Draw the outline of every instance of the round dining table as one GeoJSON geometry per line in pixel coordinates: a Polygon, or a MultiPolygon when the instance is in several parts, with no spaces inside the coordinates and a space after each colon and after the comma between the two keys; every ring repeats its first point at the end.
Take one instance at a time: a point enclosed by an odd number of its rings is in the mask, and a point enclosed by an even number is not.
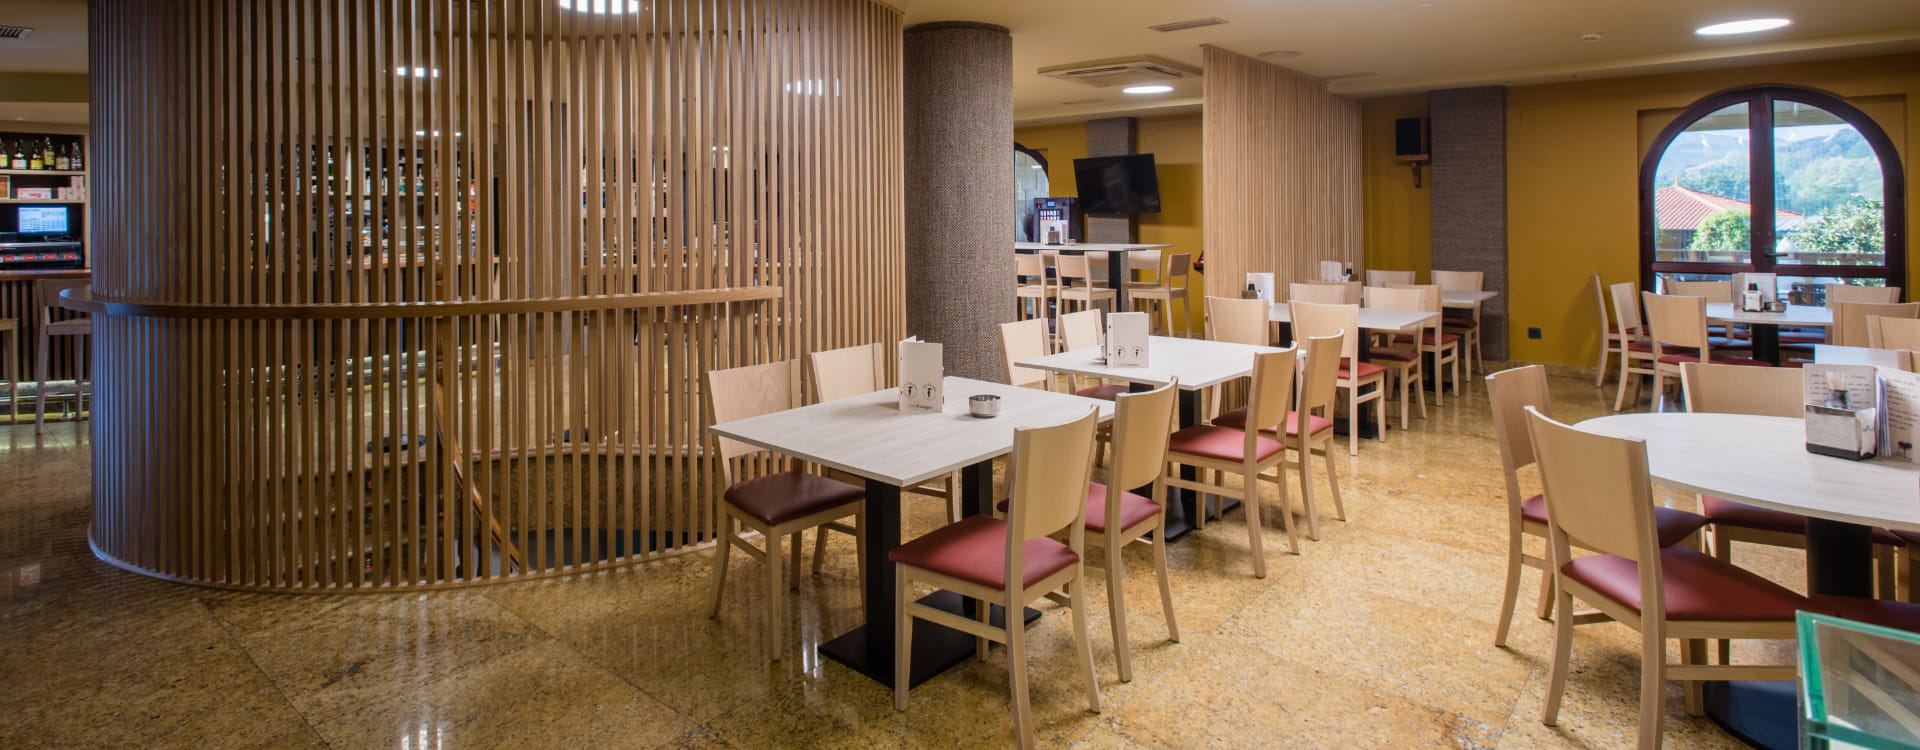
{"type": "MultiPolygon", "coordinates": [[[[1920,464],[1889,456],[1857,461],[1813,454],[1806,451],[1803,421],[1795,418],[1715,413],[1651,413],[1614,415],[1585,420],[1577,426],[1592,433],[1645,441],[1650,477],[1661,484],[1747,504],[1807,516],[1807,583],[1809,593],[1872,597],[1872,527],[1920,531],[1920,464]]],[[[1708,682],[1707,713],[1747,741],[1763,747],[1793,747],[1775,738],[1796,736],[1792,683],[1708,682]]]]}

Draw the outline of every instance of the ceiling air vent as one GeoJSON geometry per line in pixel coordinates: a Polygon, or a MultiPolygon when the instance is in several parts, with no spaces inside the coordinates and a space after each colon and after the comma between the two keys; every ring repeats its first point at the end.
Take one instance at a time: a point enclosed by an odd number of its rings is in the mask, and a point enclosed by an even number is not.
{"type": "Polygon", "coordinates": [[[1197,68],[1150,55],[1098,60],[1043,68],[1038,71],[1041,75],[1103,88],[1148,83],[1165,83],[1199,76],[1202,72],[1197,68]]]}
{"type": "Polygon", "coordinates": [[[32,29],[27,27],[4,26],[0,26],[0,38],[25,38],[30,35],[32,29]]]}
{"type": "Polygon", "coordinates": [[[1164,33],[1225,24],[1226,20],[1216,17],[1210,17],[1150,26],[1149,29],[1164,33]]]}

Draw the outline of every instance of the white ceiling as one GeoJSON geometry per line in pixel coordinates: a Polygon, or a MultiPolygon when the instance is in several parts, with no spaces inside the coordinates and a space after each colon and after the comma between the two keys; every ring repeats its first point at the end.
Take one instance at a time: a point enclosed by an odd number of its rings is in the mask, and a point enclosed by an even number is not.
{"type": "MultiPolygon", "coordinates": [[[[1199,104],[1199,81],[1183,82],[1171,93],[1144,98],[1038,76],[1040,67],[1139,54],[1154,54],[1198,67],[1203,43],[1247,54],[1284,50],[1301,53],[1272,61],[1330,81],[1332,91],[1358,97],[1470,85],[1528,83],[1920,50],[1920,3],[1915,0],[1180,0],[889,0],[906,13],[908,23],[961,19],[1001,24],[1013,30],[1016,118],[1023,123],[1076,119],[1089,116],[1191,109],[1199,104]],[[1691,29],[1714,21],[1781,15],[1795,20],[1787,29],[1742,37],[1712,39],[1695,36],[1691,29]],[[1146,26],[1206,17],[1224,18],[1228,24],[1165,34],[1146,26]],[[1589,31],[1605,35],[1598,43],[1580,40],[1589,31]]],[[[85,0],[5,0],[0,3],[0,24],[34,27],[27,40],[0,40],[0,71],[85,72],[86,66],[85,0]]]]}

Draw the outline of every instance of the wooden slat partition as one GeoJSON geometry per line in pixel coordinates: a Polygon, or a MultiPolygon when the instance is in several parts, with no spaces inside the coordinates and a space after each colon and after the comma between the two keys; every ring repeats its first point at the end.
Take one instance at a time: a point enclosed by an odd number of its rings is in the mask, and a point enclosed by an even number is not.
{"type": "Polygon", "coordinates": [[[1340,260],[1358,269],[1364,256],[1360,103],[1327,93],[1325,84],[1314,78],[1210,45],[1204,49],[1203,166],[1207,287],[1224,296],[1236,296],[1248,272],[1273,272],[1277,290],[1291,282],[1318,279],[1318,261],[1340,260]]]}
{"type": "Polygon", "coordinates": [[[287,591],[349,591],[448,586],[586,570],[706,547],[715,535],[720,484],[699,389],[704,371],[904,336],[899,11],[872,0],[270,0],[158,0],[91,3],[95,178],[95,286],[70,304],[95,312],[95,548],[108,561],[155,576],[214,586],[287,591]]]}

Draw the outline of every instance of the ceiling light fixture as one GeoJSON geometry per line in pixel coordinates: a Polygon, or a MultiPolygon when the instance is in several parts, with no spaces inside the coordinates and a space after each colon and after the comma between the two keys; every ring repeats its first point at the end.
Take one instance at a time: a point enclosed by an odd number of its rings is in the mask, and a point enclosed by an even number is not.
{"type": "Polygon", "coordinates": [[[1123,88],[1121,93],[1133,95],[1145,95],[1166,93],[1172,91],[1173,87],[1165,85],[1142,85],[1123,88]]]}
{"type": "Polygon", "coordinates": [[[1792,23],[1790,19],[1782,18],[1762,18],[1760,19],[1750,19],[1720,23],[1701,27],[1695,30],[1696,35],[1715,36],[1743,34],[1761,32],[1785,27],[1792,23]]]}
{"type": "Polygon", "coordinates": [[[560,8],[604,15],[619,15],[625,13],[639,13],[641,9],[641,3],[636,0],[632,0],[622,3],[618,0],[558,0],[560,8]]]}

